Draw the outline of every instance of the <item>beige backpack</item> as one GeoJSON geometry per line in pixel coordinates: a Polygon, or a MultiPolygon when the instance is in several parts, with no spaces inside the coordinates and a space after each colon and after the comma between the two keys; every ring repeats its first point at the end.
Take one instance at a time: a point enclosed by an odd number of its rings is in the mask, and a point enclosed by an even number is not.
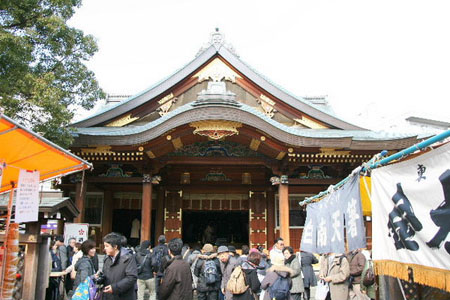
{"type": "Polygon", "coordinates": [[[237,266],[233,271],[227,284],[226,289],[229,291],[233,294],[241,294],[245,292],[248,288],[245,281],[245,275],[241,267],[242,266],[237,266]]]}

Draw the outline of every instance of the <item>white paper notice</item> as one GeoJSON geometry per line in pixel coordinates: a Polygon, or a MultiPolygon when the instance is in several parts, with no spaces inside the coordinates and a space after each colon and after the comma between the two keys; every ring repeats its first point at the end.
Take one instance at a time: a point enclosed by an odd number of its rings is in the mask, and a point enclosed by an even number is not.
{"type": "Polygon", "coordinates": [[[32,172],[24,170],[20,170],[17,192],[16,201],[16,214],[15,221],[16,223],[25,222],[31,222],[38,221],[39,203],[39,182],[40,174],[38,171],[32,172]]]}
{"type": "Polygon", "coordinates": [[[64,229],[64,233],[65,243],[67,245],[70,238],[75,238],[76,242],[81,243],[88,239],[88,234],[89,224],[81,223],[65,223],[64,229]]]}

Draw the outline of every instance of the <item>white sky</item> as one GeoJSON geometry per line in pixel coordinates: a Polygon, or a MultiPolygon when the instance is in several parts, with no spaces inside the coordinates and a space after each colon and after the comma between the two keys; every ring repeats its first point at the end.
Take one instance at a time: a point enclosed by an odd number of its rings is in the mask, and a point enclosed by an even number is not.
{"type": "Polygon", "coordinates": [[[328,95],[328,99],[337,114],[348,121],[374,129],[381,128],[384,122],[393,116],[418,116],[450,122],[450,1],[385,0],[371,1],[358,0],[262,1],[229,0],[225,1],[205,1],[83,0],[83,5],[68,23],[97,38],[99,51],[87,65],[96,73],[101,86],[107,93],[122,94],[135,94],[147,88],[191,61],[201,46],[209,40],[209,35],[217,26],[225,35],[226,41],[234,46],[241,59],[282,87],[299,96],[328,95]],[[368,111],[374,111],[371,117],[367,118],[368,111]]]}

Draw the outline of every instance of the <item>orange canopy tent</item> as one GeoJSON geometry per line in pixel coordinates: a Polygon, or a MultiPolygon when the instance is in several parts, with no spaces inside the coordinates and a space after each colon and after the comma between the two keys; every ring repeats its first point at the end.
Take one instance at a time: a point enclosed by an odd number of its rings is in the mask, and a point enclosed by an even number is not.
{"type": "Polygon", "coordinates": [[[10,198],[8,206],[8,213],[6,217],[5,238],[0,285],[0,299],[7,299],[11,298],[14,285],[15,275],[15,267],[17,260],[19,224],[10,224],[13,198],[13,189],[17,187],[20,170],[39,171],[41,181],[92,168],[92,165],[42,137],[20,125],[16,122],[6,116],[0,110],[0,158],[1,170],[0,194],[6,192],[10,191],[10,198]]]}
{"type": "Polygon", "coordinates": [[[91,168],[91,164],[87,162],[31,131],[25,128],[6,116],[0,113],[0,162],[6,166],[3,171],[0,193],[13,189],[12,182],[16,187],[20,169],[35,171],[40,171],[40,181],[53,178],[91,168]]]}

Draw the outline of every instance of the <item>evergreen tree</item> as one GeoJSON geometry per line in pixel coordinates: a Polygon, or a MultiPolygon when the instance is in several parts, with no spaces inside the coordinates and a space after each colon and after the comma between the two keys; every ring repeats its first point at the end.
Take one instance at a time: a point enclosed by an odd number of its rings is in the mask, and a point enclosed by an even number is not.
{"type": "Polygon", "coordinates": [[[84,64],[98,50],[96,42],[93,37],[67,25],[67,21],[73,16],[75,9],[81,5],[81,0],[1,0],[0,5],[0,106],[4,108],[6,114],[52,141],[64,147],[69,146],[72,140],[69,125],[75,110],[80,107],[91,109],[97,100],[105,97],[104,93],[99,87],[94,74],[84,64]]]}

